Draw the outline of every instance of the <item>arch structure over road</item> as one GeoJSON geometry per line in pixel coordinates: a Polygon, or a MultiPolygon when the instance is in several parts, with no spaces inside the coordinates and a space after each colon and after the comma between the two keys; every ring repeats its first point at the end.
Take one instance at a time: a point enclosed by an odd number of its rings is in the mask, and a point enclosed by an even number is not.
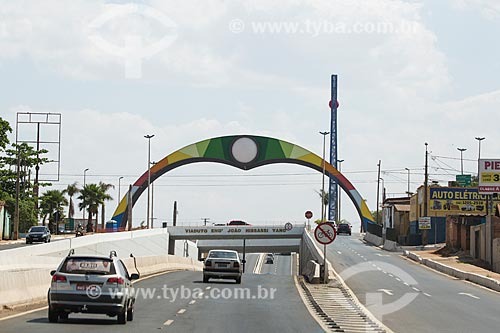
{"type": "MultiPolygon", "coordinates": [[[[348,179],[329,163],[325,161],[320,157],[312,152],[292,143],[269,137],[246,135],[234,135],[213,138],[198,142],[187,146],[170,154],[152,166],[150,170],[151,176],[151,183],[169,171],[187,164],[202,162],[212,162],[230,165],[243,170],[247,170],[266,165],[280,163],[299,164],[323,173],[323,163],[325,167],[325,173],[329,178],[334,178],[356,207],[365,231],[368,223],[375,223],[374,219],[364,200],[348,179]]],[[[116,221],[118,228],[125,228],[127,224],[127,213],[129,204],[134,205],[142,193],[147,190],[148,180],[148,169],[132,186],[132,202],[128,203],[128,191],[121,200],[113,215],[112,220],[116,221]]]]}

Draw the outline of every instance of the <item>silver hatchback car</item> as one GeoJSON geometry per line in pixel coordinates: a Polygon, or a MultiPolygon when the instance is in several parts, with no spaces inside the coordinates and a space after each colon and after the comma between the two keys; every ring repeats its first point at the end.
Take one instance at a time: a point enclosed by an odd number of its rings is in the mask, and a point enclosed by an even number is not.
{"type": "Polygon", "coordinates": [[[67,319],[70,313],[82,313],[105,314],[112,317],[117,316],[117,323],[122,324],[133,320],[135,298],[131,285],[131,281],[139,278],[139,274],[134,273],[129,275],[126,267],[120,259],[116,257],[116,252],[112,251],[109,256],[80,255],[76,256],[73,252],[64,259],[57,269],[51,272],[52,278],[51,286],[48,292],[48,318],[50,322],[56,322],[60,319],[67,319]]]}
{"type": "Polygon", "coordinates": [[[204,260],[203,277],[203,282],[208,282],[210,278],[235,279],[237,284],[241,284],[242,270],[242,263],[237,252],[232,250],[210,250],[207,256],[204,260]]]}

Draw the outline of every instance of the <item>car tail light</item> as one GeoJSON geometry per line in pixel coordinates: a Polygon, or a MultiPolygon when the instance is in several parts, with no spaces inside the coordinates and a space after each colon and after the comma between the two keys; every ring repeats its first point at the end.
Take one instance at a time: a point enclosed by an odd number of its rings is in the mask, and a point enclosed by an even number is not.
{"type": "Polygon", "coordinates": [[[234,262],[234,266],[235,268],[239,268],[239,266],[240,266],[238,262],[234,262]]]}
{"type": "Polygon", "coordinates": [[[67,280],[65,276],[61,275],[58,275],[56,274],[52,276],[52,282],[67,282],[67,280]]]}
{"type": "Polygon", "coordinates": [[[211,266],[212,262],[208,260],[206,260],[205,263],[206,266],[211,266]]]}
{"type": "Polygon", "coordinates": [[[108,278],[107,283],[113,283],[120,284],[124,284],[124,279],[120,277],[110,277],[112,278],[108,278]]]}

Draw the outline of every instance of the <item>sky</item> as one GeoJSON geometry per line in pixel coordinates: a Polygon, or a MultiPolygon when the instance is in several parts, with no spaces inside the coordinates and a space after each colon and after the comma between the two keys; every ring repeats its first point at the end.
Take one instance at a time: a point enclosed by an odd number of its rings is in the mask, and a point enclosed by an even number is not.
{"type": "MultiPolygon", "coordinates": [[[[26,112],[61,113],[59,178],[54,163],[40,171],[46,179],[57,179],[50,188],[61,189],[74,182],[82,186],[85,168],[86,183],[106,182],[115,185],[105,212],[110,220],[120,195],[147,169],[148,142],[143,135],[155,134],[151,141],[151,161],[156,161],[185,146],[209,138],[235,134],[263,135],[289,141],[321,155],[323,141],[319,131],[329,130],[330,75],[337,74],[339,82],[338,137],[338,158],[344,160],[341,170],[366,200],[370,210],[376,210],[377,184],[377,163],[381,160],[381,178],[388,197],[406,196],[410,169],[410,191],[414,192],[424,181],[425,142],[428,142],[430,179],[444,185],[461,173],[460,148],[468,149],[463,153],[464,173],[477,173],[478,141],[474,137],[485,137],[480,150],[483,158],[499,158],[500,54],[500,3],[496,0],[343,0],[219,1],[96,1],[90,0],[58,1],[0,1],[0,116],[16,127],[16,114],[26,112]]],[[[234,218],[257,224],[305,223],[304,212],[310,209],[319,218],[322,174],[298,165],[271,165],[245,172],[225,165],[198,163],[177,168],[154,181],[154,225],[172,221],[173,202],[178,201],[180,225],[202,225],[202,218],[210,218],[209,223],[224,223],[234,218]]],[[[340,215],[358,228],[360,220],[354,207],[344,193],[340,215]]],[[[144,193],[134,207],[134,226],[146,220],[146,197],[144,193]]],[[[45,125],[41,130],[42,141],[57,141],[57,126],[45,125]]],[[[19,139],[33,140],[34,127],[20,124],[17,134],[19,139]]],[[[50,158],[57,159],[57,144],[46,144],[50,158]]],[[[16,141],[15,130],[10,139],[16,141]]]]}

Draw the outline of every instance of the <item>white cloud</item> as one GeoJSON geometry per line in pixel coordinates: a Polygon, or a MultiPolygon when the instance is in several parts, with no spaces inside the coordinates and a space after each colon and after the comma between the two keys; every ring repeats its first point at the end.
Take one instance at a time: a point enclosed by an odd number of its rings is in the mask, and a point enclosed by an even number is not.
{"type": "Polygon", "coordinates": [[[489,19],[496,19],[500,17],[500,3],[496,0],[451,0],[453,5],[457,8],[462,10],[469,9],[474,9],[480,11],[483,15],[489,19]]]}

